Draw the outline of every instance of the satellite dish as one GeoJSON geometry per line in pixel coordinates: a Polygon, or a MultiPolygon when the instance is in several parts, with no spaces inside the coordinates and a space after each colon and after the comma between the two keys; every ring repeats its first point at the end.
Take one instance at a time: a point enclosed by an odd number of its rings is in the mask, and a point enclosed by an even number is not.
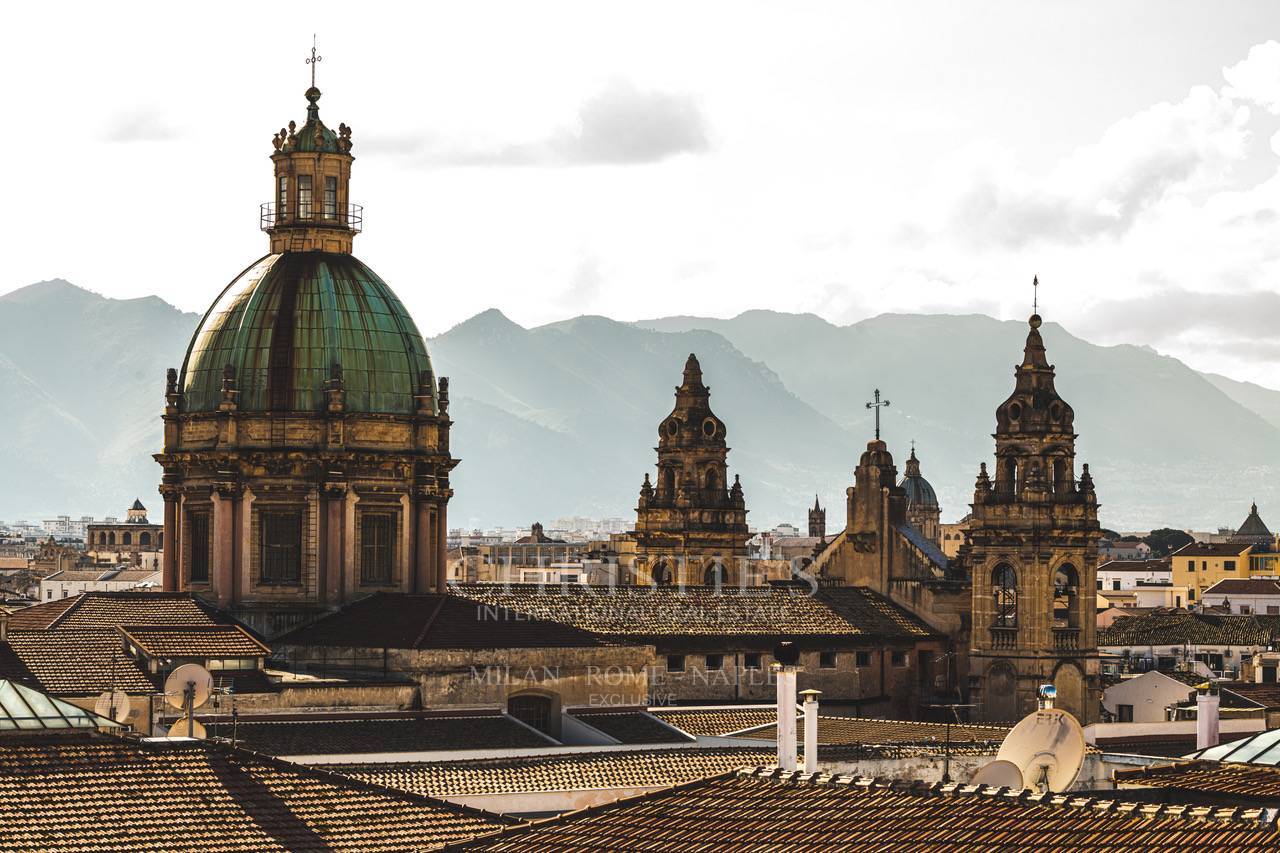
{"type": "Polygon", "coordinates": [[[192,737],[198,739],[207,739],[207,732],[204,726],[197,720],[191,720],[184,715],[173,722],[168,730],[166,737],[171,739],[192,737]]]}
{"type": "Polygon", "coordinates": [[[1015,790],[1021,790],[1025,787],[1022,772],[1018,765],[1006,760],[997,759],[976,770],[970,781],[974,785],[986,785],[998,788],[1009,788],[1015,790]]]}
{"type": "Polygon", "coordinates": [[[167,678],[164,686],[165,700],[172,707],[183,710],[202,706],[208,699],[212,691],[213,681],[211,674],[200,664],[189,663],[177,667],[167,678]],[[187,696],[189,687],[192,695],[187,696]]]}
{"type": "Polygon", "coordinates": [[[1076,780],[1082,768],[1085,755],[1085,742],[1084,733],[1078,721],[1066,711],[1054,707],[1035,711],[1021,720],[1004,739],[997,756],[998,761],[1009,761],[1021,770],[1023,787],[1059,793],[1068,790],[1076,780]]]}
{"type": "Polygon", "coordinates": [[[94,710],[97,715],[117,722],[124,722],[129,715],[131,709],[128,695],[124,691],[116,690],[102,693],[95,702],[94,710]]]}

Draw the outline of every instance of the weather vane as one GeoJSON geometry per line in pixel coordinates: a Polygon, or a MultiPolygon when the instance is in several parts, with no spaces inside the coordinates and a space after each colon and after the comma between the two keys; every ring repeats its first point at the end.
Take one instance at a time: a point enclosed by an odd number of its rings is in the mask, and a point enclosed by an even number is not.
{"type": "Polygon", "coordinates": [[[869,409],[874,409],[875,415],[875,440],[880,441],[880,408],[887,407],[891,404],[888,399],[881,400],[881,391],[877,388],[874,392],[874,402],[866,402],[865,407],[869,409]]]}
{"type": "Polygon", "coordinates": [[[316,41],[316,35],[313,32],[313,45],[310,58],[306,59],[306,64],[311,65],[311,87],[315,88],[316,78],[315,80],[316,64],[324,58],[317,54],[316,41]]]}

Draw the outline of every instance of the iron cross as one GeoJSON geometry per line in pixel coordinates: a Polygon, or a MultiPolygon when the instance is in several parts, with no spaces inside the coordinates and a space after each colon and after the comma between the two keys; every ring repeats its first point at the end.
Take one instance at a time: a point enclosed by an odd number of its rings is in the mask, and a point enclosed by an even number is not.
{"type": "Polygon", "coordinates": [[[864,405],[869,409],[874,409],[875,413],[875,439],[880,441],[880,408],[889,406],[891,402],[887,399],[881,400],[881,391],[877,388],[874,392],[874,402],[868,402],[864,405]]]}
{"type": "Polygon", "coordinates": [[[315,81],[316,63],[322,61],[322,57],[317,55],[316,42],[315,36],[313,33],[313,45],[310,58],[306,59],[306,64],[311,65],[311,87],[315,88],[315,81]]]}
{"type": "Polygon", "coordinates": [[[1038,314],[1038,274],[1033,276],[1033,314],[1038,314]]]}

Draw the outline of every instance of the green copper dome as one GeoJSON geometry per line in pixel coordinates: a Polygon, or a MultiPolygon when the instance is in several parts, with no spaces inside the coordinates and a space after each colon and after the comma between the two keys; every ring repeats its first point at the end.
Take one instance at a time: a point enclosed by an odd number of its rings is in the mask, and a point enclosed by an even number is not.
{"type": "Polygon", "coordinates": [[[246,270],[226,288],[205,315],[190,344],[180,377],[184,412],[206,412],[218,410],[224,377],[229,377],[238,391],[237,406],[244,411],[320,412],[325,404],[325,383],[337,374],[342,377],[347,412],[408,414],[415,411],[415,397],[422,374],[432,369],[424,341],[408,312],[386,283],[352,255],[320,252],[289,252],[265,256],[246,270]]]}

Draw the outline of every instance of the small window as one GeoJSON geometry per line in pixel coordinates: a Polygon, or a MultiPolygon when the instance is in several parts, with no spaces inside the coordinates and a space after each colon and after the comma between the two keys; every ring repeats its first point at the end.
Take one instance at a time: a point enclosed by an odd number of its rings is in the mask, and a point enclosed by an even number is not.
{"type": "Polygon", "coordinates": [[[325,176],[324,181],[323,214],[325,220],[333,220],[337,218],[337,178],[334,176],[325,176]]]}
{"type": "Polygon", "coordinates": [[[1250,615],[1252,612],[1251,605],[1240,605],[1238,612],[1242,615],[1250,615]]]}
{"type": "Polygon", "coordinates": [[[1117,707],[1117,717],[1119,722],[1133,722],[1133,705],[1129,704],[1119,704],[1117,707]]]}
{"type": "Polygon", "coordinates": [[[1117,591],[1121,589],[1121,580],[1113,580],[1112,587],[1113,591],[1117,591]]]}
{"type": "Polygon", "coordinates": [[[1188,600],[1193,602],[1196,598],[1196,590],[1193,588],[1188,588],[1188,600]]]}
{"type": "Polygon", "coordinates": [[[900,651],[894,651],[891,656],[891,662],[894,667],[905,667],[907,664],[907,656],[906,652],[900,651]]]}
{"type": "Polygon", "coordinates": [[[867,667],[871,666],[871,653],[868,651],[856,651],[856,665],[859,667],[867,667]]]}
{"type": "Polygon", "coordinates": [[[1236,571],[1236,560],[1223,560],[1223,569],[1226,571],[1236,571]]]}
{"type": "Polygon", "coordinates": [[[835,669],[837,665],[837,653],[833,651],[822,651],[819,657],[819,667],[822,669],[835,669]]]}
{"type": "Polygon", "coordinates": [[[748,653],[744,655],[744,669],[762,669],[762,657],[760,653],[748,653]]]}
{"type": "Polygon", "coordinates": [[[685,657],[682,655],[667,655],[667,672],[685,672],[685,657]]]}
{"type": "Polygon", "coordinates": [[[310,219],[312,216],[313,196],[312,175],[299,175],[297,179],[298,183],[298,217],[302,219],[310,219]]]}
{"type": "Polygon", "coordinates": [[[361,582],[366,583],[378,583],[383,584],[392,582],[395,520],[391,513],[362,513],[361,518],[361,582]]]}
{"type": "Polygon", "coordinates": [[[191,558],[190,569],[190,579],[194,582],[205,582],[209,581],[210,551],[209,522],[209,512],[192,512],[189,516],[189,535],[191,540],[190,553],[191,558]]]}
{"type": "Polygon", "coordinates": [[[1196,569],[1196,565],[1194,560],[1190,560],[1187,567],[1189,572],[1194,572],[1196,569]]]}
{"type": "Polygon", "coordinates": [[[286,584],[298,584],[301,580],[301,536],[302,524],[301,513],[297,511],[276,511],[261,513],[261,581],[265,583],[286,584]]]}
{"type": "Polygon", "coordinates": [[[278,181],[277,222],[282,220],[287,216],[288,204],[287,206],[288,192],[288,177],[281,175],[278,181]]]}
{"type": "Polygon", "coordinates": [[[723,667],[723,655],[719,654],[709,654],[705,656],[705,669],[709,671],[716,670],[721,670],[723,667]]]}
{"type": "Polygon", "coordinates": [[[1266,609],[1267,615],[1280,615],[1280,606],[1274,605],[1267,605],[1266,609]]]}

